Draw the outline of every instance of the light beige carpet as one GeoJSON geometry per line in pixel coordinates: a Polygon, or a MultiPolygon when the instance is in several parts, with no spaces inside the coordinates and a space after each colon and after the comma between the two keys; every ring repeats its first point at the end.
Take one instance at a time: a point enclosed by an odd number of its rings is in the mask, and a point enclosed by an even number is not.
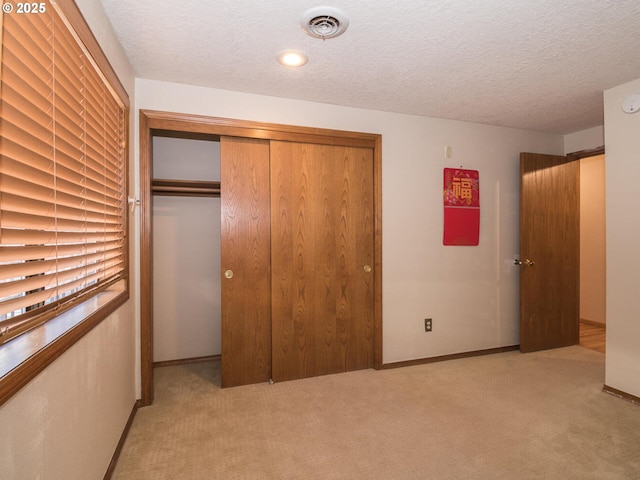
{"type": "Polygon", "coordinates": [[[139,410],[113,476],[114,480],[283,479],[490,479],[629,480],[640,479],[640,407],[602,392],[604,380],[604,354],[577,346],[530,354],[513,352],[383,371],[367,370],[268,385],[263,384],[220,390],[219,386],[219,363],[206,363],[156,369],[156,400],[154,405],[139,410]]]}

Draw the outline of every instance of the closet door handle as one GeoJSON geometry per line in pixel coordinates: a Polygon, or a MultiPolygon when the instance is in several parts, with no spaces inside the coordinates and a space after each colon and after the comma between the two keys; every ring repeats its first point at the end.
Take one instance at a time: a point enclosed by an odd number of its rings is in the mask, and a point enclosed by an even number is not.
{"type": "Polygon", "coordinates": [[[364,272],[366,273],[370,273],[372,271],[372,267],[368,265],[365,265],[364,268],[364,272]]]}
{"type": "Polygon", "coordinates": [[[232,270],[226,270],[224,273],[225,278],[229,279],[233,278],[233,274],[234,275],[232,270]]]}

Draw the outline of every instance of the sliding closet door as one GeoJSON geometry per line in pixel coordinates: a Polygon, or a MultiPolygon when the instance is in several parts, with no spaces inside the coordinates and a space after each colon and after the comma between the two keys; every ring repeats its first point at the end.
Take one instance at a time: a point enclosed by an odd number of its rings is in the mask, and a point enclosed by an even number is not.
{"type": "Polygon", "coordinates": [[[373,149],[271,141],[271,152],[272,344],[272,378],[277,381],[367,368],[373,366],[374,304],[373,277],[374,220],[373,199],[373,149]]]}
{"type": "Polygon", "coordinates": [[[221,137],[221,211],[222,333],[221,384],[225,387],[268,381],[271,373],[271,298],[270,243],[269,142],[261,140],[221,137]]]}

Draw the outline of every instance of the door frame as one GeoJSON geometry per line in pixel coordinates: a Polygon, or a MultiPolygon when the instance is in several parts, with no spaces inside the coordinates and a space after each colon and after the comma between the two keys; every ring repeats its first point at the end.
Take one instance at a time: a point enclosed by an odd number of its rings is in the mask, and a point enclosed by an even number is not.
{"type": "Polygon", "coordinates": [[[374,232],[374,259],[373,263],[374,285],[374,336],[373,340],[374,356],[374,369],[382,369],[382,144],[382,136],[378,134],[345,131],[267,123],[141,109],[139,115],[140,194],[141,208],[140,269],[140,346],[141,368],[141,406],[153,404],[154,394],[153,361],[153,305],[152,222],[152,137],[155,133],[170,132],[175,136],[188,137],[195,134],[202,134],[261,139],[373,148],[374,232]]]}
{"type": "MultiPolygon", "coordinates": [[[[606,158],[605,146],[603,145],[591,149],[587,149],[569,153],[566,155],[569,160],[575,161],[579,161],[583,159],[601,155],[605,155],[606,158]]],[[[580,344],[580,325],[581,321],[580,310],[581,293],[580,286],[580,280],[581,272],[580,267],[581,261],[579,261],[577,273],[578,277],[578,316],[577,323],[578,339],[577,344],[580,344]]],[[[581,240],[579,234],[579,240],[581,240]]],[[[580,178],[580,182],[582,181],[580,178]]],[[[579,186],[580,189],[580,183],[579,186]]]]}

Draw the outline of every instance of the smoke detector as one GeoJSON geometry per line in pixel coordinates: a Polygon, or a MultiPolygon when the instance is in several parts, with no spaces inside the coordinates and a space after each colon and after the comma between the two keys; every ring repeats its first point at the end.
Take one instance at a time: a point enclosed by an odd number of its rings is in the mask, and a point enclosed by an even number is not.
{"type": "Polygon", "coordinates": [[[324,40],[337,37],[344,33],[349,25],[349,21],[345,14],[337,8],[321,6],[309,10],[301,17],[300,24],[305,33],[312,37],[324,40]]]}

